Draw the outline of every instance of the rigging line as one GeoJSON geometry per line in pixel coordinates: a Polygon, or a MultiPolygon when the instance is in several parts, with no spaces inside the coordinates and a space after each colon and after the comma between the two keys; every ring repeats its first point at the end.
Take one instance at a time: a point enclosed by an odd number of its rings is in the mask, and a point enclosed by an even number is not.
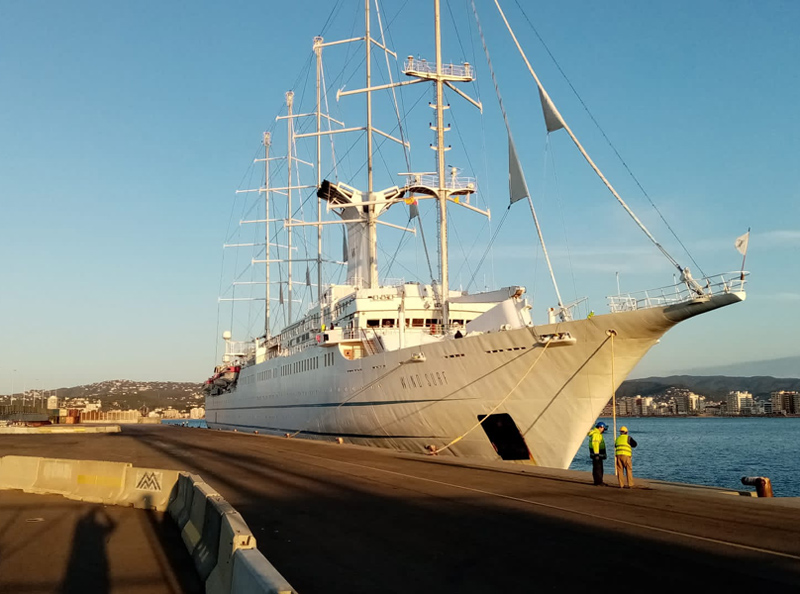
{"type": "Polygon", "coordinates": [[[320,36],[324,35],[326,31],[328,26],[331,22],[338,11],[342,5],[342,0],[337,0],[327,18],[320,32],[320,36]]]}
{"type": "MultiPolygon", "coordinates": [[[[409,278],[417,278],[417,273],[411,270],[406,266],[399,262],[396,262],[397,265],[404,270],[409,274],[409,278]]],[[[387,251],[379,245],[377,247],[382,254],[388,257],[390,256],[389,252],[387,251]]]]}
{"type": "Polygon", "coordinates": [[[421,216],[419,216],[419,204],[417,204],[418,209],[417,226],[419,229],[427,264],[431,281],[433,282],[435,279],[430,257],[424,232],[424,228],[421,216]]]}
{"type": "Polygon", "coordinates": [[[468,430],[461,435],[457,437],[440,449],[435,450],[438,453],[448,449],[485,422],[514,392],[530,373],[545,353],[551,341],[547,341],[539,354],[522,377],[518,381],[502,400],[495,405],[487,414],[468,430]]]}
{"type": "MultiPolygon", "coordinates": [[[[367,59],[363,55],[361,60],[354,71],[343,84],[346,86],[355,75],[361,72],[361,67],[367,59]]],[[[392,24],[397,18],[408,3],[409,0],[406,1],[389,21],[387,22],[386,27],[388,30],[392,24]]],[[[351,38],[352,36],[352,29],[351,31],[351,38]]],[[[342,77],[344,73],[342,70],[342,77]]],[[[353,28],[355,28],[355,24],[353,28]]]]}
{"type": "MultiPolygon", "coordinates": [[[[483,155],[484,177],[485,181],[484,183],[487,197],[491,195],[491,188],[490,177],[488,171],[488,152],[486,149],[486,124],[484,116],[480,117],[481,127],[481,151],[483,155]]],[[[475,49],[474,29],[470,25],[470,36],[473,53],[473,64],[477,64],[477,55],[475,49]]],[[[495,279],[494,256],[492,251],[490,263],[492,282],[492,286],[496,286],[495,279]]],[[[489,238],[492,234],[491,219],[487,217],[487,229],[489,238]]],[[[479,80],[476,78],[475,82],[477,89],[476,93],[479,99],[481,98],[479,80]]],[[[484,206],[488,206],[488,201],[481,196],[484,206]]],[[[471,0],[465,0],[465,4],[468,6],[471,0]]],[[[478,236],[475,237],[477,242],[478,236]]]]}
{"type": "MultiPolygon", "coordinates": [[[[466,265],[468,273],[472,274],[472,270],[469,265],[469,259],[463,248],[463,244],[460,239],[458,232],[457,227],[453,218],[450,219],[449,227],[452,231],[459,246],[462,256],[464,259],[463,264],[466,265]]],[[[459,268],[460,273],[461,268],[459,268]]]]}
{"type": "MultiPolygon", "coordinates": [[[[322,85],[326,114],[330,117],[330,109],[328,99],[328,92],[326,87],[325,78],[324,61],[320,60],[320,65],[321,87],[322,85]]],[[[335,179],[338,183],[338,165],[335,150],[334,134],[328,134],[331,153],[331,161],[335,179]]],[[[332,124],[328,116],[326,120],[328,132],[332,131],[332,124]]]]}
{"type": "Polygon", "coordinates": [[[547,101],[547,109],[557,120],[559,129],[564,129],[589,165],[622,207],[657,248],[679,271],[684,272],[683,268],[657,240],[622,198],[586,151],[570,127],[556,109],[539,78],[532,67],[508,20],[499,4],[499,0],[493,0],[514,43],[536,84],[542,101],[547,101]]]}
{"type": "Polygon", "coordinates": [[[527,15],[518,0],[514,0],[517,6],[522,13],[525,19],[541,43],[563,77],[579,101],[590,118],[636,184],[674,237],[699,271],[705,278],[705,274],[699,265],[694,259],[692,255],[680,239],[637,178],[620,154],[603,129],[593,115],[572,83],[527,15]]]}
{"type": "MultiPolygon", "coordinates": [[[[475,5],[473,0],[472,5],[473,11],[482,45],[484,51],[499,105],[507,131],[509,146],[509,158],[511,158],[511,151],[514,147],[512,134],[507,114],[504,106],[499,88],[499,84],[493,67],[488,49],[475,5]]],[[[548,253],[543,235],[533,203],[529,191],[527,192],[527,199],[532,215],[533,220],[539,240],[548,268],[560,311],[560,315],[564,316],[565,312],[558,285],[548,253]]],[[[516,167],[521,167],[517,159],[516,167]]],[[[512,199],[509,207],[516,201],[512,199]]]]}
{"type": "MultiPolygon", "coordinates": [[[[389,138],[381,137],[377,142],[377,144],[375,148],[375,152],[379,152],[385,143],[389,141],[389,138]]],[[[413,111],[423,98],[424,98],[428,91],[423,91],[417,100],[414,104],[411,109],[413,111]]],[[[353,174],[354,177],[361,173],[367,165],[366,163],[363,163],[359,169],[353,174]]],[[[392,134],[397,128],[399,124],[396,124],[395,127],[390,130],[389,134],[392,134]]],[[[407,119],[408,115],[406,115],[404,119],[407,119]]],[[[350,152],[348,149],[348,153],[350,152]]]]}
{"type": "MultiPolygon", "coordinates": [[[[473,164],[466,148],[468,146],[465,142],[461,133],[461,127],[456,124],[457,120],[455,110],[451,109],[451,117],[460,142],[464,148],[464,152],[470,171],[475,171],[476,169],[473,164]]],[[[472,254],[472,251],[478,243],[479,235],[478,233],[469,249],[468,254],[464,252],[463,245],[460,246],[462,254],[464,257],[464,261],[457,271],[456,276],[460,273],[464,265],[466,265],[469,273],[473,273],[469,266],[469,258],[472,254]]],[[[454,233],[457,235],[457,231],[454,226],[454,233]]],[[[457,237],[459,241],[461,240],[457,237]]]]}
{"type": "MultiPolygon", "coordinates": [[[[575,277],[571,256],[571,252],[564,214],[562,206],[559,180],[555,165],[554,154],[550,141],[550,136],[546,134],[545,145],[545,171],[547,167],[547,158],[549,155],[552,166],[553,176],[556,188],[556,199],[562,224],[562,229],[564,233],[564,239],[567,251],[568,263],[572,280],[574,295],[574,300],[578,299],[577,287],[575,277]]],[[[546,170],[543,179],[546,179],[546,170]]]]}
{"type": "MultiPolygon", "coordinates": [[[[397,97],[396,88],[391,86],[392,97],[401,138],[404,156],[406,162],[407,172],[411,171],[408,149],[406,146],[405,132],[402,126],[397,97]]],[[[375,0],[376,13],[381,34],[381,41],[384,47],[387,47],[379,8],[378,4],[378,0],[375,0]]],[[[392,85],[394,82],[388,52],[384,51],[389,81],[392,85]]]]}
{"type": "Polygon", "coordinates": [[[479,272],[483,263],[499,233],[510,211],[511,206],[509,205],[506,210],[491,239],[481,259],[476,267],[475,272],[471,278],[466,288],[467,292],[472,285],[478,272],[479,272]]]}
{"type": "MultiPolygon", "coordinates": [[[[228,243],[235,234],[240,231],[238,224],[232,231],[232,223],[236,206],[236,194],[234,194],[234,199],[231,203],[230,213],[228,223],[226,230],[224,243],[228,243]]],[[[249,176],[252,180],[254,165],[254,159],[258,157],[260,148],[257,148],[254,152],[254,154],[250,161],[250,165],[245,170],[237,187],[240,189],[245,185],[245,179],[249,176]]],[[[248,187],[250,185],[248,181],[248,187]]]]}
{"type": "MultiPolygon", "coordinates": [[[[411,234],[407,233],[402,233],[400,240],[394,254],[393,255],[386,268],[385,276],[386,278],[390,277],[392,267],[404,243],[409,243],[411,234]]],[[[411,223],[412,218],[409,214],[407,225],[411,223]]]]}
{"type": "MultiPolygon", "coordinates": [[[[488,225],[491,221],[487,218],[485,218],[484,225],[480,228],[479,232],[475,234],[475,238],[472,244],[469,249],[469,255],[471,256],[474,249],[478,242],[480,241],[484,226],[488,225]]],[[[467,261],[461,263],[454,276],[459,276],[463,268],[467,261]]],[[[471,270],[468,271],[471,272],[471,270]]]]}

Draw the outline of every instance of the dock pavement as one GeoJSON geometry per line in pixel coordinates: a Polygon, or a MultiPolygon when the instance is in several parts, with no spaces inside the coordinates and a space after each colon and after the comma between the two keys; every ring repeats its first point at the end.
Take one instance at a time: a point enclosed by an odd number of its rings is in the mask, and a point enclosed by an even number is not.
{"type": "MultiPolygon", "coordinates": [[[[121,461],[140,466],[186,470],[200,474],[242,514],[256,537],[259,549],[301,594],[443,592],[467,593],[557,591],[616,587],[663,591],[670,589],[796,592],[800,586],[800,506],[797,499],[761,499],[725,494],[712,489],[676,487],[637,478],[639,488],[593,487],[589,473],[549,470],[505,463],[479,464],[445,456],[434,457],[330,443],[172,426],[125,425],[121,433],[88,435],[0,435],[1,454],[121,461]]],[[[8,563],[0,549],[0,578],[8,563]]]]}

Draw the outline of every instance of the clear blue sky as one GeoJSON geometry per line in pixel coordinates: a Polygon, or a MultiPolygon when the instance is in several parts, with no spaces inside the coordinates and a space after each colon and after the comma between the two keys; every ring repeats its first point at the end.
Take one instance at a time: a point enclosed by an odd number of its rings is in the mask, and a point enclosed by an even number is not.
{"type": "MultiPolygon", "coordinates": [[[[0,394],[24,387],[49,388],[112,379],[203,381],[215,362],[221,260],[235,189],[250,185],[250,168],[263,131],[272,128],[284,95],[310,58],[312,37],[320,32],[334,2],[304,1],[281,3],[242,0],[238,2],[0,2],[0,189],[3,280],[0,297],[0,394]]],[[[746,268],[752,271],[748,301],[676,327],[646,358],[634,375],[664,374],[691,368],[799,354],[800,321],[800,67],[800,4],[794,1],[682,0],[667,3],[566,1],[522,5],[598,122],[706,273],[739,269],[741,260],[732,243],[750,225],[753,229],[746,268]]],[[[527,177],[547,230],[565,298],[589,296],[592,310],[606,312],[603,297],[616,291],[615,272],[620,272],[623,291],[671,284],[672,272],[582,163],[562,131],[546,142],[535,88],[504,32],[491,3],[477,1],[527,177]]],[[[479,64],[477,92],[487,108],[483,119],[453,96],[452,122],[466,124],[464,150],[451,132],[454,165],[474,166],[497,225],[506,207],[504,134],[466,1],[450,0],[459,36],[443,0],[445,59],[479,64]],[[479,156],[485,142],[489,157],[479,156]]],[[[503,4],[554,101],[603,169],[678,259],[688,261],[605,143],[512,1],[503,4]]],[[[479,278],[499,284],[526,284],[533,299],[536,320],[552,302],[525,204],[515,205],[479,278]]],[[[397,55],[433,57],[429,1],[412,0],[383,8],[397,55]]],[[[415,169],[431,170],[428,94],[411,88],[403,93],[406,107],[424,99],[408,116],[415,169]]],[[[344,4],[324,34],[329,40],[361,34],[360,1],[344,4]]],[[[484,222],[455,213],[455,232],[469,246],[484,222]]],[[[453,247],[453,284],[467,283],[459,248],[453,247]]],[[[419,238],[398,259],[409,266],[419,259],[419,238]]],[[[404,223],[399,210],[385,220],[404,223]]],[[[384,176],[376,186],[401,183],[384,176]]],[[[427,213],[428,241],[436,241],[427,213]]],[[[360,87],[361,79],[351,78],[346,88],[360,87]]],[[[398,241],[390,235],[388,252],[398,241]]]]}

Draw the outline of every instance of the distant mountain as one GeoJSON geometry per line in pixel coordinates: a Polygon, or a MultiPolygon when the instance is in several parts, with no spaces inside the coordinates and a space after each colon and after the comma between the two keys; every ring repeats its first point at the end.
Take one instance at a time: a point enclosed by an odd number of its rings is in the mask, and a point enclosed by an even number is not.
{"type": "Polygon", "coordinates": [[[617,392],[617,397],[634,396],[655,396],[662,395],[669,387],[685,388],[702,395],[716,399],[720,399],[729,392],[734,390],[747,391],[762,399],[768,398],[771,392],[783,390],[800,391],[800,378],[779,378],[768,376],[745,377],[716,375],[712,376],[677,375],[665,377],[655,377],[627,380],[622,384],[617,392]]]}
{"type": "Polygon", "coordinates": [[[783,358],[734,364],[719,366],[689,369],[684,373],[695,376],[706,376],[717,375],[742,377],[761,376],[770,376],[780,378],[800,378],[800,356],[793,356],[783,358]]]}
{"type": "MultiPolygon", "coordinates": [[[[202,384],[186,382],[142,382],[127,380],[110,380],[91,384],[59,389],[54,391],[46,390],[45,395],[56,394],[60,402],[64,400],[81,399],[93,401],[100,400],[104,410],[118,410],[139,409],[145,405],[151,410],[155,408],[172,408],[184,410],[203,404],[202,384]]],[[[21,397],[18,392],[16,398],[21,397]]]]}

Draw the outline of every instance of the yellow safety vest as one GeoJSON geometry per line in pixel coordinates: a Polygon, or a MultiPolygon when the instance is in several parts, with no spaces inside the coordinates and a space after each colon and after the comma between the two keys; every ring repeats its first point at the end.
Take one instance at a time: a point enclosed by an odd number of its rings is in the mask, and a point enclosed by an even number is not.
{"type": "Polygon", "coordinates": [[[628,440],[628,434],[622,434],[616,438],[615,443],[615,456],[632,456],[632,449],[628,440]]]}
{"type": "Polygon", "coordinates": [[[590,455],[595,454],[601,454],[605,460],[606,449],[605,442],[603,435],[596,427],[588,433],[589,439],[589,451],[590,455]]]}

